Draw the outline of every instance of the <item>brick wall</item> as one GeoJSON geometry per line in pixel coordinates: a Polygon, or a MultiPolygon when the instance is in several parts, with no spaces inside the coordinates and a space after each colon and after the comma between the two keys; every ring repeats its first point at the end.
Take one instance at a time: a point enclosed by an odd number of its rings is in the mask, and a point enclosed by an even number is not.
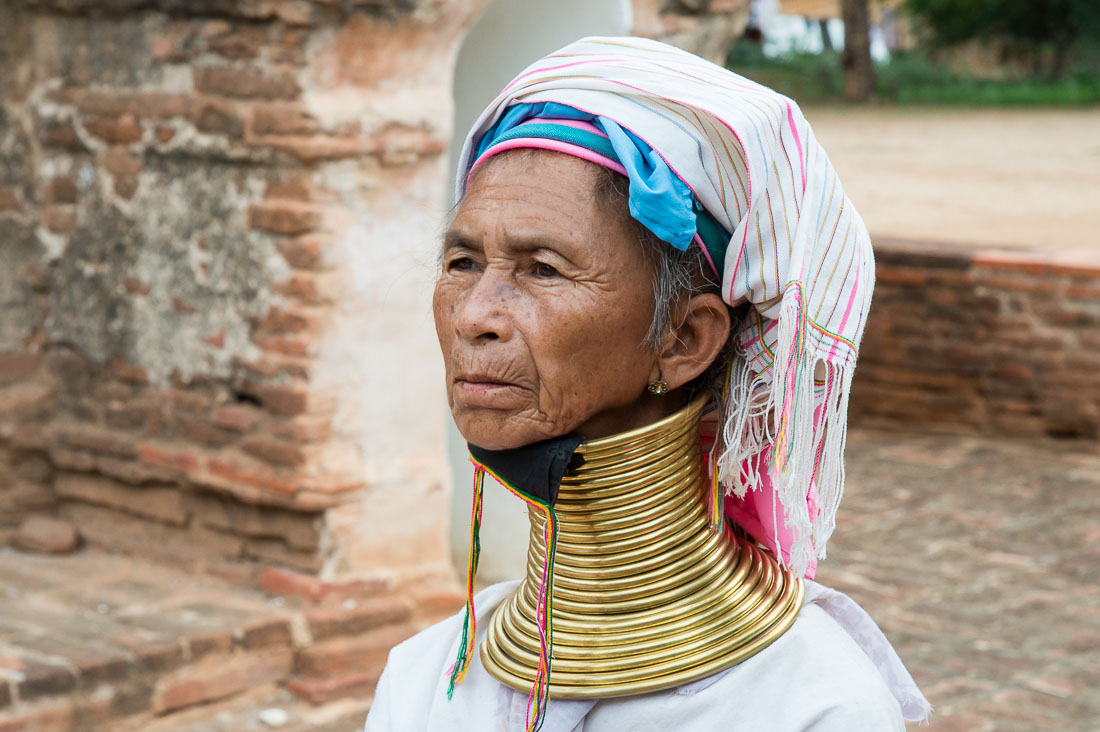
{"type": "Polygon", "coordinates": [[[428,262],[445,196],[442,152],[450,135],[450,71],[459,41],[483,0],[236,1],[6,0],[0,36],[0,355],[0,543],[29,515],[46,511],[71,520],[87,543],[230,573],[255,584],[265,566],[323,575],[446,576],[445,506],[430,507],[445,490],[442,396],[422,386],[437,383],[434,338],[426,312],[428,265],[408,275],[418,257],[428,262]]]}
{"type": "Polygon", "coordinates": [[[955,429],[1028,437],[1044,435],[1100,439],[1100,254],[1088,251],[1050,253],[1015,251],[980,251],[964,245],[944,245],[877,239],[877,285],[853,388],[851,411],[854,421],[936,425],[955,429]]]}

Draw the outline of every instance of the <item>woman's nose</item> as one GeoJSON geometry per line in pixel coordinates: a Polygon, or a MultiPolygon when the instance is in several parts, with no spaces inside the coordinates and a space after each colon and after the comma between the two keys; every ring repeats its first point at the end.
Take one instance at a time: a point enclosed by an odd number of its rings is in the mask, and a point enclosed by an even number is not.
{"type": "Polygon", "coordinates": [[[458,310],[456,322],[456,331],[467,341],[472,342],[510,339],[513,331],[513,325],[510,303],[514,300],[515,290],[507,274],[489,266],[478,277],[476,283],[466,292],[458,310]]]}

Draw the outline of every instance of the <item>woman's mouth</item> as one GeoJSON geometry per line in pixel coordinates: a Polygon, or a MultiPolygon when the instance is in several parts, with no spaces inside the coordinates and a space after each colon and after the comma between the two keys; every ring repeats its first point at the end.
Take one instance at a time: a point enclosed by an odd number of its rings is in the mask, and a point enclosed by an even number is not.
{"type": "Polygon", "coordinates": [[[472,407],[504,408],[509,406],[518,399],[519,387],[513,383],[496,379],[490,376],[470,374],[457,377],[454,381],[454,398],[465,406],[472,407]]]}

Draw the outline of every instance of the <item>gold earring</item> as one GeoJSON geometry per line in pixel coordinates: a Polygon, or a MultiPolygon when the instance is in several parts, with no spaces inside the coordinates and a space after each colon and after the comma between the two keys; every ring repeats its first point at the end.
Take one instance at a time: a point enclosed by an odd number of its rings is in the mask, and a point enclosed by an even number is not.
{"type": "Polygon", "coordinates": [[[660,396],[665,395],[669,390],[669,385],[662,377],[657,380],[649,384],[647,388],[650,393],[660,396]]]}

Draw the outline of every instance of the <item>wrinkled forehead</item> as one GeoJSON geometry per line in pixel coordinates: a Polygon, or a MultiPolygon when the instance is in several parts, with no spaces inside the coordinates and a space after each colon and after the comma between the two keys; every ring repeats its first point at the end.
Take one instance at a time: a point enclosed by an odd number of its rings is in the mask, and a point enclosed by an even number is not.
{"type": "MultiPolygon", "coordinates": [[[[615,178],[616,174],[588,161],[566,154],[534,148],[518,148],[491,157],[472,171],[464,195],[455,207],[451,222],[459,221],[464,214],[500,209],[502,214],[518,215],[524,212],[545,209],[552,210],[562,226],[576,225],[590,219],[608,220],[630,218],[624,198],[620,206],[609,206],[609,178],[615,178]]],[[[625,191],[627,181],[623,177],[621,187],[625,191]]]]}

